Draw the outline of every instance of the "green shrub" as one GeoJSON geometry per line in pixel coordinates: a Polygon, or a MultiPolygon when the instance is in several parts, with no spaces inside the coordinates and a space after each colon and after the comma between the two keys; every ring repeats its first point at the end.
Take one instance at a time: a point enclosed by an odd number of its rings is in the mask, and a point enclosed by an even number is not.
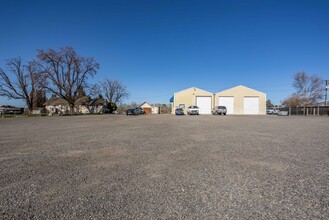
{"type": "Polygon", "coordinates": [[[115,103],[111,102],[107,103],[107,108],[109,113],[112,114],[113,112],[117,110],[117,105],[115,103]]]}

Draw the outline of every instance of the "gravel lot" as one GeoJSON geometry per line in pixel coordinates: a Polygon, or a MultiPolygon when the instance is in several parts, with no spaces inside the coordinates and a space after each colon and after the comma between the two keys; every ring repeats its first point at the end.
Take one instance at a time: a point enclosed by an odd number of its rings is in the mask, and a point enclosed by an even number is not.
{"type": "Polygon", "coordinates": [[[154,219],[329,219],[329,117],[231,116],[175,116],[169,115],[139,116],[102,115],[96,116],[22,118],[0,119],[0,219],[154,219]]]}

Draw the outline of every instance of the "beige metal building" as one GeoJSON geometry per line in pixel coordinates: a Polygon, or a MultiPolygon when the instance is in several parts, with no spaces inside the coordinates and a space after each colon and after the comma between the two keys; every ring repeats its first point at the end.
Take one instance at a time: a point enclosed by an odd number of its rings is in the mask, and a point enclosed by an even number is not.
{"type": "Polygon", "coordinates": [[[261,115],[266,114],[266,94],[244,86],[240,85],[215,94],[215,106],[226,106],[227,110],[227,114],[238,114],[257,115],[261,115]]]}
{"type": "Polygon", "coordinates": [[[184,109],[185,115],[187,112],[188,106],[195,105],[199,107],[199,113],[202,114],[211,114],[211,111],[214,104],[214,99],[213,101],[214,94],[213,94],[209,92],[195,87],[191,87],[191,88],[174,93],[172,105],[172,110],[173,108],[172,114],[176,114],[175,113],[174,109],[179,108],[180,108],[184,109]]]}
{"type": "Polygon", "coordinates": [[[199,107],[199,114],[211,114],[212,109],[216,106],[226,106],[228,115],[233,114],[261,115],[266,114],[266,94],[262,92],[240,85],[227,90],[216,93],[216,94],[194,87],[174,93],[174,95],[171,100],[172,104],[172,114],[175,114],[175,108],[183,108],[185,113],[187,112],[187,108],[191,105],[195,105],[199,107]]]}

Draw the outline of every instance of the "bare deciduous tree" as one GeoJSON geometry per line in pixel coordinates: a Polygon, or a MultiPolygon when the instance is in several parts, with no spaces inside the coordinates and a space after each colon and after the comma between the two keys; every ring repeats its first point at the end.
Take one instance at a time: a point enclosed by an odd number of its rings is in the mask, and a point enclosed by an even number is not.
{"type": "Polygon", "coordinates": [[[37,56],[39,59],[39,67],[43,77],[42,86],[50,92],[54,94],[67,101],[72,111],[74,110],[74,104],[78,97],[80,90],[86,86],[88,77],[93,77],[97,72],[99,68],[99,64],[95,62],[94,58],[79,56],[73,47],[66,47],[56,51],[52,49],[46,50],[39,50],[37,56]]]}
{"type": "Polygon", "coordinates": [[[21,58],[13,58],[8,60],[6,64],[8,70],[6,71],[0,67],[0,96],[8,97],[10,99],[17,99],[24,100],[30,112],[32,111],[35,93],[39,86],[38,81],[38,74],[37,74],[35,62],[30,62],[26,65],[23,64],[21,58]]]}
{"type": "Polygon", "coordinates": [[[129,95],[126,89],[126,86],[121,83],[121,82],[117,80],[113,80],[105,79],[104,81],[100,82],[101,89],[104,96],[108,101],[109,102],[115,103],[116,105],[120,104],[123,100],[124,99],[128,97],[129,95]]]}
{"type": "Polygon", "coordinates": [[[282,101],[282,105],[287,107],[291,107],[304,106],[307,101],[307,100],[304,99],[306,98],[302,98],[295,93],[294,93],[289,97],[287,98],[282,101]]]}
{"type": "Polygon", "coordinates": [[[296,73],[293,77],[293,86],[296,90],[296,93],[294,93],[289,97],[282,102],[283,105],[288,106],[299,106],[314,105],[318,103],[323,97],[324,91],[323,84],[323,80],[318,76],[314,75],[310,76],[308,75],[304,72],[298,72],[300,73],[296,73]]]}

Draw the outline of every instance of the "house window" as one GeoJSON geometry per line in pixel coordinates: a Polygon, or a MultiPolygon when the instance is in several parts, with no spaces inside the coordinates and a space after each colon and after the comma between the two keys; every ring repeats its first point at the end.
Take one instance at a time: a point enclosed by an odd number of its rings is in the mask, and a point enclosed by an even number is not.
{"type": "Polygon", "coordinates": [[[185,109],[185,104],[179,104],[179,108],[185,109]]]}

